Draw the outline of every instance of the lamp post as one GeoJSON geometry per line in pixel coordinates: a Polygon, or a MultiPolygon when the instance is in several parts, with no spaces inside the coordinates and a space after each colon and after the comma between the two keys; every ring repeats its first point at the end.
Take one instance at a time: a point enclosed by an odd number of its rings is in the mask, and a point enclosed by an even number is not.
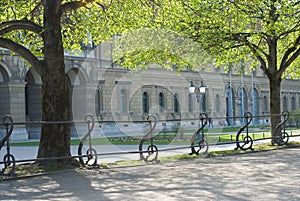
{"type": "MultiPolygon", "coordinates": [[[[200,107],[200,99],[201,101],[201,105],[200,114],[201,116],[201,113],[205,113],[205,94],[206,88],[203,82],[204,81],[201,81],[199,87],[195,87],[195,86],[193,82],[194,81],[190,81],[189,92],[196,95],[196,98],[197,102],[199,105],[200,107]]],[[[198,124],[198,128],[200,128],[200,123],[203,125],[203,119],[201,119],[201,123],[200,120],[199,118],[198,124]]],[[[202,141],[201,140],[201,136],[199,134],[198,136],[198,142],[202,141]]]]}
{"type": "Polygon", "coordinates": [[[201,100],[201,112],[205,112],[205,96],[206,88],[203,82],[204,81],[201,81],[199,87],[195,87],[194,83],[192,82],[194,81],[190,81],[189,92],[193,94],[195,93],[198,104],[199,104],[201,100]]]}

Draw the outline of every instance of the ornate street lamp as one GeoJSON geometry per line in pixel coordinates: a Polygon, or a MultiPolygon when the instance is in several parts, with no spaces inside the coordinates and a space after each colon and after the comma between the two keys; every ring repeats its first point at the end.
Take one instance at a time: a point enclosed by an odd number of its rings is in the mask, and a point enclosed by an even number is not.
{"type": "Polygon", "coordinates": [[[206,88],[204,84],[203,85],[203,81],[201,81],[199,88],[200,95],[201,94],[205,94],[206,90],[206,88]]]}
{"type": "Polygon", "coordinates": [[[199,87],[196,88],[193,82],[194,81],[190,81],[189,92],[191,93],[195,93],[197,100],[197,101],[199,104],[201,99],[201,109],[202,111],[200,112],[205,112],[205,96],[206,88],[203,82],[204,81],[201,81],[199,87]]]}
{"type": "Polygon", "coordinates": [[[195,93],[195,87],[192,80],[191,82],[190,80],[189,93],[193,93],[191,94],[195,93]]]}

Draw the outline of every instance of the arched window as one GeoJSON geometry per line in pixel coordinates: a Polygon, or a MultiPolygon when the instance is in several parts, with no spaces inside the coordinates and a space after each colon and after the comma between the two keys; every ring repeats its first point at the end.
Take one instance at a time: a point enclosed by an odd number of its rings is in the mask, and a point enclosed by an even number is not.
{"type": "Polygon", "coordinates": [[[220,96],[217,94],[215,98],[215,109],[216,113],[219,113],[220,111],[220,96]]]}
{"type": "Polygon", "coordinates": [[[159,103],[160,109],[159,109],[162,114],[165,110],[165,96],[163,92],[160,92],[159,95],[159,103]]]}
{"type": "Polygon", "coordinates": [[[238,100],[239,114],[241,118],[240,117],[240,122],[243,123],[245,122],[245,118],[243,118],[244,114],[247,110],[247,96],[245,88],[243,88],[243,87],[239,89],[238,96],[238,100]]]}
{"type": "MultiPolygon", "coordinates": [[[[251,104],[250,106],[252,115],[254,116],[258,116],[259,114],[259,107],[258,92],[256,88],[252,88],[251,91],[250,96],[251,104]]],[[[254,117],[253,119],[253,123],[256,124],[260,123],[258,121],[258,117],[254,117]]]]}
{"type": "Polygon", "coordinates": [[[103,106],[103,90],[100,88],[98,88],[96,92],[96,111],[98,114],[102,113],[104,109],[103,106]]]}
{"type": "Polygon", "coordinates": [[[178,94],[174,94],[173,99],[174,97],[174,113],[179,113],[180,112],[180,108],[178,94]]]}
{"type": "Polygon", "coordinates": [[[189,112],[192,113],[194,109],[193,106],[194,104],[193,97],[194,99],[193,94],[189,94],[188,99],[188,104],[189,112]]]}
{"type": "Polygon", "coordinates": [[[147,113],[148,115],[149,111],[149,96],[147,92],[144,92],[142,96],[142,101],[143,113],[147,113]]]}
{"type": "Polygon", "coordinates": [[[235,98],[234,96],[234,92],[231,86],[227,86],[226,89],[225,93],[226,99],[226,120],[228,125],[234,125],[234,118],[233,118],[235,115],[235,107],[234,102],[235,98]]]}
{"type": "Polygon", "coordinates": [[[296,110],[296,100],[294,96],[291,98],[291,110],[296,110]]]}
{"type": "MultiPolygon", "coordinates": [[[[25,87],[25,114],[28,115],[29,115],[29,98],[28,94],[29,96],[28,84],[26,84],[25,87]]],[[[27,81],[25,78],[26,82],[27,82],[27,81]]],[[[1,72],[0,74],[1,76],[1,72]]]]}
{"type": "Polygon", "coordinates": [[[288,101],[286,96],[284,96],[283,99],[283,108],[281,109],[286,110],[288,109],[288,101]]]}
{"type": "Polygon", "coordinates": [[[201,112],[206,112],[206,94],[202,94],[201,97],[201,112]]]}
{"type": "Polygon", "coordinates": [[[123,113],[127,113],[127,104],[128,106],[127,101],[127,91],[124,89],[122,89],[120,93],[120,112],[123,113]]]}
{"type": "Polygon", "coordinates": [[[263,99],[263,113],[268,113],[268,101],[267,96],[264,96],[263,99]]]}

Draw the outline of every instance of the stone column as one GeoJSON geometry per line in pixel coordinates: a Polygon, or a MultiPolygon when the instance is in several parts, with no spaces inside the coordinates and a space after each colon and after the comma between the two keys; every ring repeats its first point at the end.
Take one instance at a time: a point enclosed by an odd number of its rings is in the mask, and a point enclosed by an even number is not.
{"type": "Polygon", "coordinates": [[[98,88],[98,87],[97,83],[93,84],[87,84],[86,87],[86,114],[94,115],[93,116],[95,119],[97,114],[96,108],[96,104],[97,104],[95,101],[96,95],[98,88]]]}
{"type": "Polygon", "coordinates": [[[10,82],[9,84],[8,82],[9,96],[9,104],[8,102],[9,109],[9,113],[12,117],[15,123],[24,123],[24,125],[15,125],[14,128],[11,138],[11,140],[15,141],[19,141],[28,140],[28,134],[26,128],[25,121],[26,123],[25,106],[25,83],[23,82],[10,82]]]}
{"type": "Polygon", "coordinates": [[[2,119],[5,115],[10,114],[10,97],[9,88],[7,84],[8,83],[0,83],[0,119],[2,123],[2,119]]]}
{"type": "MultiPolygon", "coordinates": [[[[98,111],[96,111],[96,110],[98,106],[96,108],[96,104],[98,104],[98,102],[96,102],[96,96],[98,88],[98,87],[102,87],[102,91],[104,86],[99,86],[98,83],[88,83],[86,86],[86,109],[87,113],[86,114],[94,116],[95,124],[94,128],[92,132],[92,136],[95,138],[103,137],[104,136],[103,132],[101,128],[101,123],[99,124],[98,120],[102,120],[96,115],[99,115],[98,111]]],[[[101,84],[104,84],[104,81],[102,81],[101,84]]],[[[104,97],[103,99],[100,101],[104,101],[104,97]]],[[[100,115],[104,115],[106,114],[102,114],[100,115]]]]}
{"type": "MultiPolygon", "coordinates": [[[[41,93],[41,85],[39,84],[27,84],[27,91],[26,114],[26,118],[27,122],[37,121],[41,121],[42,117],[42,111],[41,98],[42,100],[41,93]]],[[[29,139],[38,139],[40,138],[41,126],[40,124],[28,124],[27,127],[27,131],[29,135],[29,139]]]]}
{"type": "Polygon", "coordinates": [[[83,120],[86,114],[86,86],[84,85],[76,85],[71,87],[72,94],[71,95],[71,107],[72,113],[71,120],[83,120]]]}

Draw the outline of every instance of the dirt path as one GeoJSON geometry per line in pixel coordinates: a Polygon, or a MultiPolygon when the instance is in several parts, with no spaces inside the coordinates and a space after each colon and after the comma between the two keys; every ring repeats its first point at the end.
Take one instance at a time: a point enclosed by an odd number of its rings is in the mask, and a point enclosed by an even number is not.
{"type": "Polygon", "coordinates": [[[149,200],[158,200],[162,201],[169,200],[231,200],[264,200],[300,200],[300,149],[296,148],[230,156],[204,159],[202,158],[191,160],[178,161],[149,165],[108,169],[86,170],[77,170],[64,173],[18,180],[0,182],[0,200],[89,200],[93,201],[98,200],[104,201],[109,200],[128,200],[132,201],[149,200]]]}

